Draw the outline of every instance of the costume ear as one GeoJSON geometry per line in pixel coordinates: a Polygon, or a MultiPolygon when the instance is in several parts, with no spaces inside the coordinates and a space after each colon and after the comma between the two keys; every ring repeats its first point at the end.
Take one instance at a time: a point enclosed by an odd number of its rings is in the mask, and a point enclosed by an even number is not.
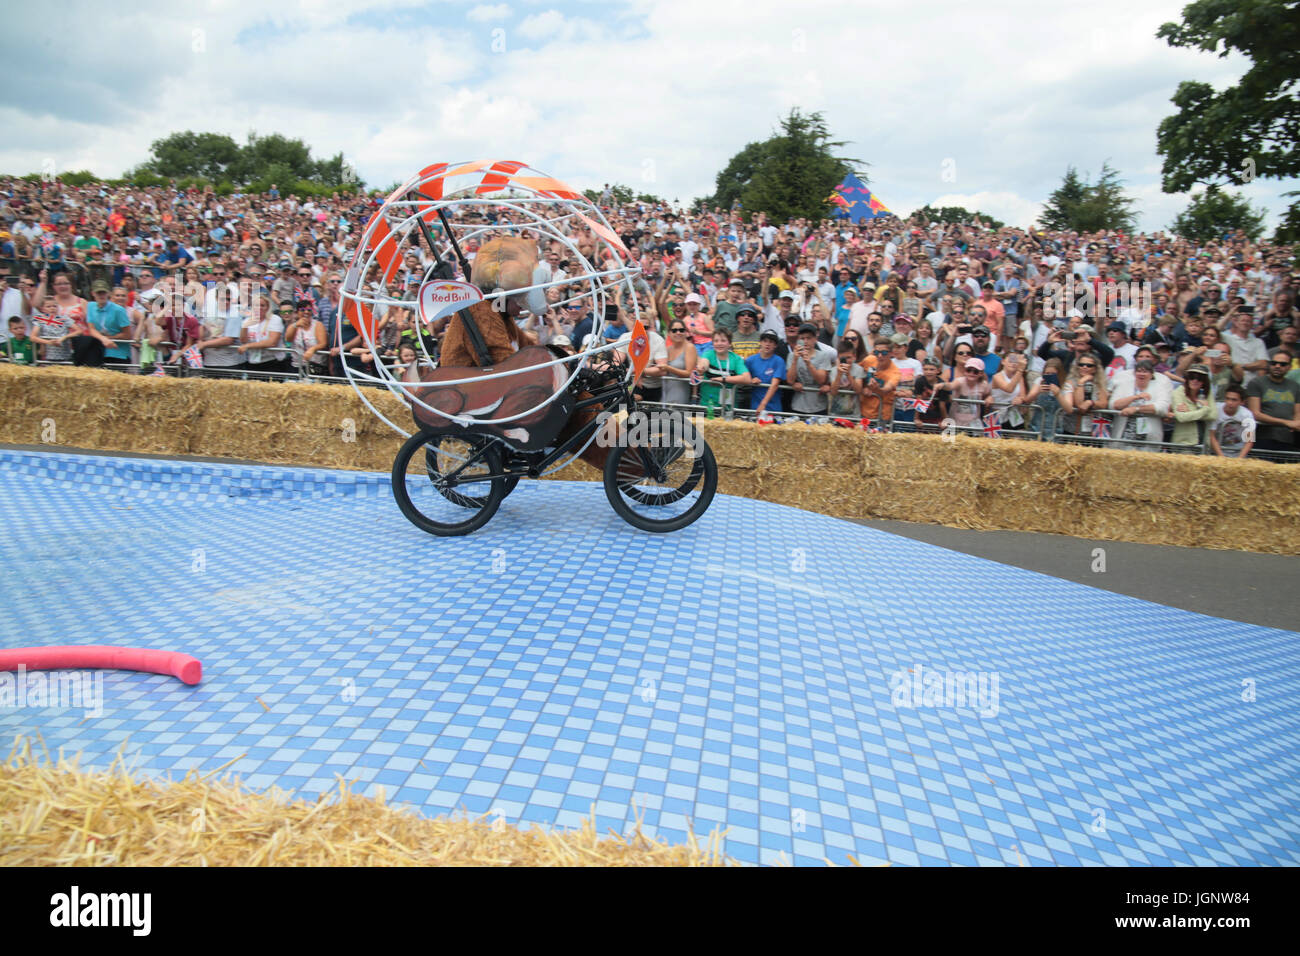
{"type": "MultiPolygon", "coordinates": [[[[545,315],[548,305],[544,289],[534,288],[527,293],[526,302],[528,310],[534,315],[545,315]]],[[[548,281],[549,276],[547,268],[539,264],[534,270],[531,284],[536,285],[548,281]]]]}

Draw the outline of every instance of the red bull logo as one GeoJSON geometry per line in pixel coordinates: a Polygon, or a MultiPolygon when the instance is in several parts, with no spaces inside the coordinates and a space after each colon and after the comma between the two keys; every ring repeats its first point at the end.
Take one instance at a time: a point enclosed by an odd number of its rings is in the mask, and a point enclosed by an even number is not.
{"type": "Polygon", "coordinates": [[[471,283],[446,280],[432,280],[421,285],[418,297],[420,319],[426,323],[431,323],[483,298],[481,291],[471,283]]]}

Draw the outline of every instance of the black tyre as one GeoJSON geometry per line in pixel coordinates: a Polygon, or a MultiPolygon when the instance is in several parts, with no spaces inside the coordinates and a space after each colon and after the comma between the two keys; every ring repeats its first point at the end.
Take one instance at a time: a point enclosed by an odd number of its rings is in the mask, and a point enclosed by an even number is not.
{"type": "MultiPolygon", "coordinates": [[[[477,485],[463,486],[459,488],[450,488],[439,482],[438,462],[439,450],[444,442],[455,444],[463,440],[444,435],[439,435],[430,440],[426,447],[425,454],[427,474],[437,490],[448,500],[465,507],[476,507],[481,506],[474,503],[475,499],[485,502],[488,491],[486,487],[477,485]]],[[[503,498],[514,490],[520,479],[516,477],[508,477],[504,480],[504,489],[503,498]]]]}
{"type": "Polygon", "coordinates": [[[676,419],[669,428],[659,419],[654,419],[648,431],[649,441],[636,445],[621,443],[611,451],[605,463],[604,484],[607,497],[616,513],[631,525],[645,531],[659,533],[675,531],[690,525],[707,510],[716,492],[717,468],[712,451],[693,426],[676,419]]]}
{"type": "Polygon", "coordinates": [[[411,436],[398,452],[393,464],[392,485],[395,499],[404,516],[423,531],[440,536],[456,536],[470,533],[483,526],[496,512],[505,496],[506,479],[501,477],[502,463],[499,443],[485,437],[451,438],[422,431],[411,436]],[[412,461],[423,451],[423,467],[412,467],[412,461]]]}

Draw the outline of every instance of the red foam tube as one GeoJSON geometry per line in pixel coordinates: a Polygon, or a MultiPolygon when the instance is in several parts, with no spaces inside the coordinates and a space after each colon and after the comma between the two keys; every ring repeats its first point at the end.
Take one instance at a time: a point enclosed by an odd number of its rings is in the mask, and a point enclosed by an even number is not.
{"type": "Polygon", "coordinates": [[[202,676],[202,663],[194,657],[179,652],[97,645],[75,645],[4,649],[0,649],[0,671],[13,671],[22,666],[30,670],[42,670],[68,668],[97,668],[130,670],[176,677],[189,686],[199,683],[202,676]]]}

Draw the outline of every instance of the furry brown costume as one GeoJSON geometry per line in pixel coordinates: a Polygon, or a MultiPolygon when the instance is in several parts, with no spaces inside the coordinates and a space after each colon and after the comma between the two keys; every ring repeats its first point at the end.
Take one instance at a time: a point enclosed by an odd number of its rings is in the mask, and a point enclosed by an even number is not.
{"type": "MultiPolygon", "coordinates": [[[[471,281],[486,294],[499,290],[519,289],[532,284],[537,261],[536,243],[522,238],[504,237],[490,240],[480,248],[473,263],[471,281]]],[[[475,321],[486,346],[493,366],[502,363],[523,344],[518,327],[509,314],[497,311],[491,302],[482,301],[469,306],[470,315],[475,321]]],[[[441,343],[440,366],[475,367],[480,364],[461,317],[457,314],[451,318],[441,343]]],[[[583,409],[574,414],[557,439],[561,443],[598,415],[597,409],[583,409]]],[[[580,457],[602,471],[609,450],[593,442],[580,457]]],[[[502,379],[500,387],[507,388],[512,379],[502,379]]],[[[584,391],[578,398],[591,397],[584,391]]],[[[565,366],[567,372],[572,373],[572,366],[565,366]]]]}

